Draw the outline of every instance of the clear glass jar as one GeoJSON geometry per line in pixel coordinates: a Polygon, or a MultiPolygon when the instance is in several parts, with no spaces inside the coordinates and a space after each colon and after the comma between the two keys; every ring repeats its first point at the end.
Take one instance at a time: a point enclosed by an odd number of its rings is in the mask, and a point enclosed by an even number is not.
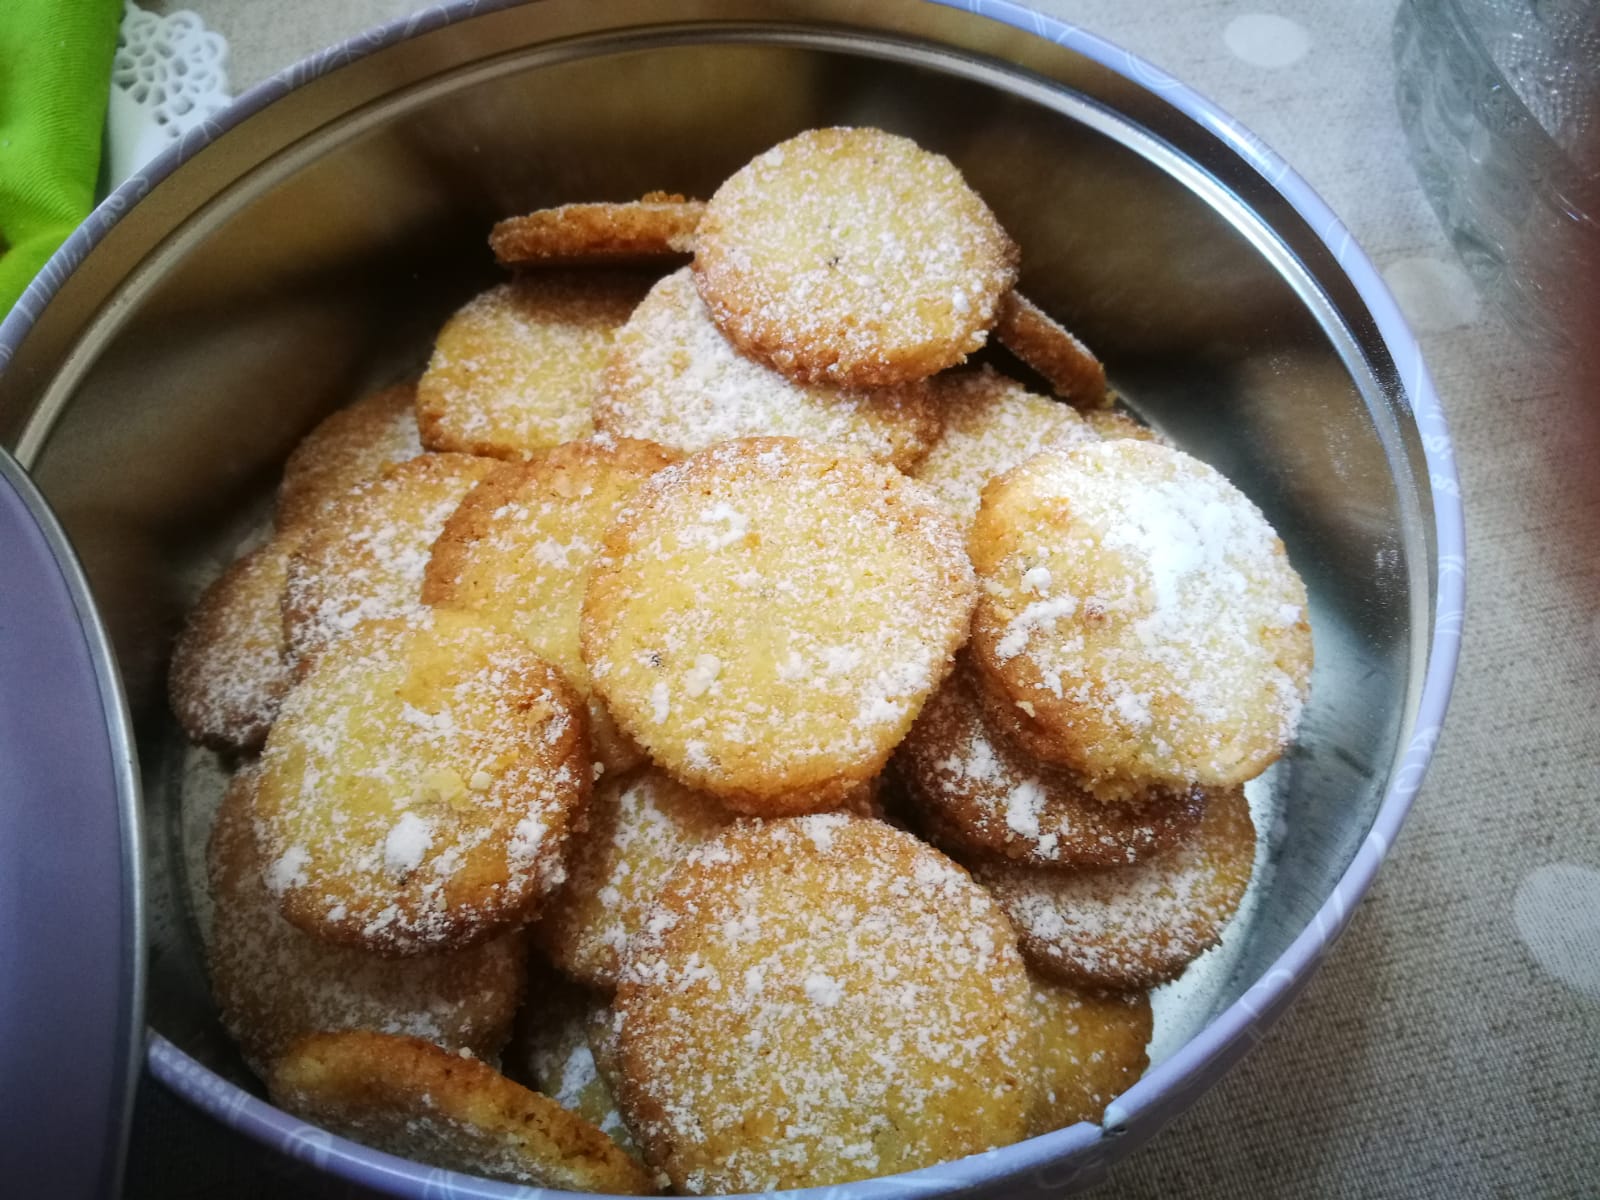
{"type": "Polygon", "coordinates": [[[1402,0],[1393,30],[1398,106],[1421,183],[1451,242],[1482,292],[1516,329],[1546,348],[1573,347],[1569,314],[1600,261],[1600,0],[1402,0]]]}

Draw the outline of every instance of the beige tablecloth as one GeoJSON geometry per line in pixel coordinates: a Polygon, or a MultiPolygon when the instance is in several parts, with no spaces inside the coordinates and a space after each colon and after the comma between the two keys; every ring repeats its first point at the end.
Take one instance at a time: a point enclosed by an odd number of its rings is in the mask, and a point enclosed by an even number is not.
{"type": "MultiPolygon", "coordinates": [[[[1160,65],[1250,125],[1320,191],[1390,281],[1419,334],[1453,426],[1468,518],[1470,607],[1460,674],[1448,726],[1411,819],[1353,925],[1299,1001],[1241,1066],[1108,1179],[1095,1196],[1338,1194],[1368,1196],[1600,1196],[1600,678],[1600,397],[1561,384],[1475,298],[1409,168],[1395,111],[1390,42],[1395,0],[1260,0],[1261,9],[1225,0],[1043,0],[1040,9],[1098,32],[1160,65]]],[[[305,1170],[276,1164],[147,1085],[141,1104],[128,1191],[144,1197],[280,1195],[310,1187],[305,1170]]],[[[414,7],[406,0],[185,0],[153,8],[192,8],[232,41],[234,83],[247,86],[302,54],[414,7]]],[[[355,1194],[328,1184],[318,1194],[355,1194]]]]}

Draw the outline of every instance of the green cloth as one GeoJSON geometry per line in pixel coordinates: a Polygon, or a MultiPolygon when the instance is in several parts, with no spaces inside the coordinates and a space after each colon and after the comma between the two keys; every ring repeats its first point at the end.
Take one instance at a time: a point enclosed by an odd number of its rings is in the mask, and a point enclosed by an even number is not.
{"type": "Polygon", "coordinates": [[[113,61],[122,9],[121,0],[0,0],[0,318],[5,315],[54,251],[92,210],[113,61]]]}

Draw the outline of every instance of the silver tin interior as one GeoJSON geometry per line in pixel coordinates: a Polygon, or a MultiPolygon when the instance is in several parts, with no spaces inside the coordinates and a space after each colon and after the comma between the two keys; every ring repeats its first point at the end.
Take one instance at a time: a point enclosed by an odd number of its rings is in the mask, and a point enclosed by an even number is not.
{"type": "Polygon", "coordinates": [[[152,913],[150,1025],[218,1073],[255,1088],[216,1021],[182,896],[175,789],[176,735],[165,705],[164,663],[196,582],[264,511],[287,449],[323,414],[367,388],[417,370],[443,317],[496,276],[483,236],[498,216],[569,199],[627,198],[657,188],[704,195],[755,152],[806,126],[873,123],[908,135],[956,160],[1024,249],[1023,289],[1097,349],[1132,408],[1243,487],[1276,525],[1310,590],[1318,662],[1299,745],[1270,777],[1269,874],[1246,941],[1194,1014],[1197,1025],[1238,997],[1309,922],[1355,854],[1379,804],[1422,682],[1434,546],[1422,451],[1391,361],[1346,275],[1292,207],[1216,138],[1092,60],[1000,25],[928,4],[553,1],[483,14],[399,43],[311,82],[223,134],[151,190],[65,284],[0,380],[0,440],[17,448],[77,544],[120,659],[145,771],[152,913]]]}

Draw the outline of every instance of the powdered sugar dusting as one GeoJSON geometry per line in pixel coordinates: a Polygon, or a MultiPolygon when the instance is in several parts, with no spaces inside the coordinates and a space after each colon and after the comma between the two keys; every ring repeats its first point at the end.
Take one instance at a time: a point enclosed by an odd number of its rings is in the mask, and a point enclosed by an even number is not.
{"type": "Polygon", "coordinates": [[[658,282],[621,331],[607,363],[594,411],[597,425],[618,435],[645,438],[692,452],[726,439],[762,435],[807,437],[904,467],[924,454],[940,429],[932,388],[921,383],[874,391],[850,391],[827,384],[799,384],[736,351],[713,323],[686,268],[658,282]]]}
{"type": "Polygon", "coordinates": [[[982,889],[935,851],[877,821],[834,815],[740,825],[674,875],[660,904],[679,918],[661,934],[635,939],[617,998],[628,1087],[622,1099],[630,1120],[643,1120],[646,1142],[673,1148],[666,1167],[680,1189],[696,1191],[738,1191],[833,1183],[901,1170],[1015,1139],[1030,1096],[1024,1070],[1032,1046],[1026,1013],[1027,985],[1007,927],[982,889]]]}

